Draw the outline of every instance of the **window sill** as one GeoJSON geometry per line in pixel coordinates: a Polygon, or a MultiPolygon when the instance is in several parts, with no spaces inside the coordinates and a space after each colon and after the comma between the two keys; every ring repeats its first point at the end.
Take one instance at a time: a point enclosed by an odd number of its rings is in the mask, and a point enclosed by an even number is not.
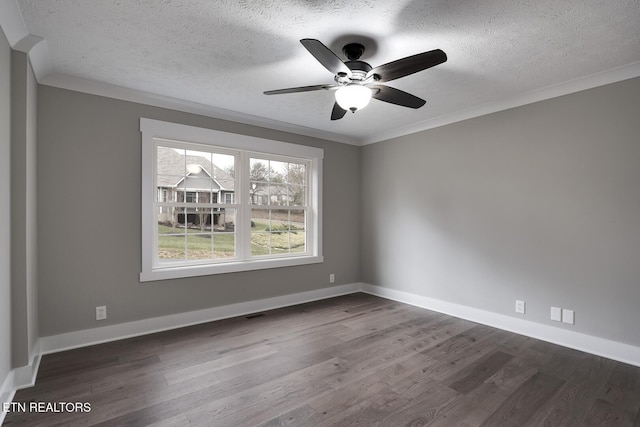
{"type": "Polygon", "coordinates": [[[140,272],[140,282],[145,282],[172,279],[239,272],[304,265],[324,262],[322,256],[302,256],[298,257],[277,259],[259,259],[248,261],[227,263],[212,265],[201,265],[159,268],[146,272],[140,272]]]}

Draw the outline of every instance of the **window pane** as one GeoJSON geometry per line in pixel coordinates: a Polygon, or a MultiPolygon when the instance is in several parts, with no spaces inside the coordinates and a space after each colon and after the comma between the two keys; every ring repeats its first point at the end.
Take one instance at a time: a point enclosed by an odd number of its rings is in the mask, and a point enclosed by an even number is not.
{"type": "Polygon", "coordinates": [[[191,261],[194,260],[205,260],[213,258],[212,243],[212,233],[204,234],[193,234],[189,233],[187,236],[187,259],[191,261]]]}
{"type": "Polygon", "coordinates": [[[235,157],[231,155],[212,153],[211,175],[214,180],[213,188],[222,191],[231,193],[235,191],[235,157]]]}
{"type": "Polygon", "coordinates": [[[270,211],[265,209],[252,209],[251,224],[251,256],[266,255],[270,255],[270,211]]]}
{"type": "Polygon", "coordinates": [[[285,183],[285,180],[288,173],[288,162],[270,161],[270,177],[269,181],[272,183],[285,183]]]}
{"type": "Polygon", "coordinates": [[[264,231],[270,227],[270,214],[269,210],[265,209],[252,209],[251,222],[251,230],[254,232],[260,231],[264,231]]]}
{"type": "Polygon", "coordinates": [[[189,233],[199,233],[210,232],[212,228],[212,214],[211,209],[207,208],[199,208],[190,207],[186,208],[187,216],[187,227],[189,233]]]}
{"type": "Polygon", "coordinates": [[[273,209],[252,209],[252,233],[251,237],[252,249],[252,256],[285,254],[286,253],[302,253],[306,252],[306,241],[305,212],[301,210],[273,209]]]}
{"type": "Polygon", "coordinates": [[[292,232],[291,239],[291,253],[302,253],[306,252],[306,232],[300,231],[298,232],[292,232]]]}
{"type": "Polygon", "coordinates": [[[299,210],[292,210],[290,213],[290,231],[291,253],[302,252],[307,252],[306,243],[306,238],[307,234],[306,229],[305,211],[299,210]]]}
{"type": "Polygon", "coordinates": [[[178,185],[179,189],[186,192],[186,203],[204,203],[199,199],[202,197],[208,201],[210,198],[210,194],[215,187],[214,183],[208,173],[203,169],[199,169],[199,172],[189,173],[178,185]]]}
{"type": "Polygon", "coordinates": [[[156,152],[156,173],[159,175],[170,175],[183,177],[185,174],[185,150],[167,147],[158,146],[156,152]]]}
{"type": "Polygon", "coordinates": [[[185,234],[179,235],[158,235],[158,262],[163,263],[174,261],[183,261],[185,258],[185,234]]]}
{"type": "Polygon", "coordinates": [[[251,255],[253,256],[270,255],[270,233],[260,232],[251,232],[251,255]]]}
{"type": "Polygon", "coordinates": [[[164,206],[161,206],[156,209],[157,214],[158,234],[169,234],[184,233],[184,208],[180,208],[164,206]]]}
{"type": "Polygon", "coordinates": [[[161,202],[172,202],[176,201],[176,186],[183,180],[183,176],[158,175],[156,178],[156,201],[161,202]]]}
{"type": "Polygon", "coordinates": [[[305,186],[291,185],[288,187],[289,203],[290,206],[306,206],[305,186]]]}
{"type": "Polygon", "coordinates": [[[250,181],[249,186],[249,196],[250,204],[255,205],[268,205],[269,193],[268,183],[269,177],[269,163],[267,160],[251,158],[250,161],[250,170],[249,177],[250,181]]]}
{"type": "Polygon", "coordinates": [[[235,257],[235,233],[218,232],[213,234],[213,249],[215,258],[231,258],[235,257]]]}
{"type": "Polygon", "coordinates": [[[184,218],[184,209],[180,208],[164,206],[159,206],[156,210],[158,240],[157,255],[159,263],[163,263],[181,261],[185,261],[185,232],[184,223],[180,223],[180,217],[184,218]]]}
{"type": "Polygon", "coordinates": [[[289,163],[288,168],[288,172],[286,182],[290,184],[299,185],[306,185],[306,168],[305,164],[289,163]]]}
{"type": "Polygon", "coordinates": [[[289,198],[288,195],[288,190],[286,186],[287,185],[271,184],[269,188],[269,204],[277,206],[284,206],[288,205],[289,198]]]}
{"type": "Polygon", "coordinates": [[[190,172],[189,165],[203,165],[205,166],[211,164],[211,153],[207,151],[195,150],[186,150],[186,156],[187,170],[190,172]]]}
{"type": "Polygon", "coordinates": [[[271,226],[269,231],[274,232],[280,232],[289,230],[289,211],[287,210],[275,209],[270,211],[271,222],[271,226]]]}
{"type": "Polygon", "coordinates": [[[198,150],[187,150],[164,147],[157,147],[156,184],[157,188],[156,201],[161,202],[196,203],[225,203],[219,198],[219,193],[224,192],[233,196],[235,189],[235,155],[221,154],[198,150]],[[164,193],[159,190],[165,189],[164,193]]]}
{"type": "Polygon", "coordinates": [[[306,230],[306,224],[305,211],[301,210],[290,210],[290,229],[293,230],[302,230],[302,231],[306,230]]]}
{"type": "Polygon", "coordinates": [[[269,162],[268,160],[251,158],[250,161],[250,172],[249,177],[251,182],[261,182],[265,183],[269,181],[270,171],[269,162]]]}
{"type": "Polygon", "coordinates": [[[232,208],[215,208],[213,210],[212,227],[213,231],[217,233],[226,232],[235,232],[236,216],[236,210],[232,208]]]}
{"type": "Polygon", "coordinates": [[[156,193],[156,201],[159,202],[169,202],[174,201],[169,198],[172,196],[172,190],[169,188],[158,186],[156,193]]]}
{"type": "Polygon", "coordinates": [[[249,190],[250,204],[255,205],[267,205],[269,201],[269,188],[267,183],[251,182],[249,190]]]}
{"type": "Polygon", "coordinates": [[[288,253],[290,250],[290,235],[289,231],[290,225],[289,210],[271,210],[271,226],[269,231],[271,232],[271,249],[272,253],[288,253]]]}

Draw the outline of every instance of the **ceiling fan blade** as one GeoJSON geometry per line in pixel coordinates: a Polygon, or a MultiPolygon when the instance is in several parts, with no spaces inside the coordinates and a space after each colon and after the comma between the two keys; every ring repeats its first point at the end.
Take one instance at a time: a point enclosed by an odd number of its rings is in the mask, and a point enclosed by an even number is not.
{"type": "Polygon", "coordinates": [[[347,76],[351,76],[351,71],[343,61],[337,56],[331,50],[318,40],[314,39],[302,39],[300,41],[307,50],[327,69],[334,74],[338,74],[343,73],[347,76]]]}
{"type": "Polygon", "coordinates": [[[390,81],[396,79],[421,71],[440,64],[447,60],[447,56],[444,51],[437,49],[431,51],[425,52],[390,62],[374,68],[367,73],[367,78],[375,74],[381,77],[376,81],[383,82],[390,81]]]}
{"type": "Polygon", "coordinates": [[[311,86],[307,86],[290,88],[275,90],[273,90],[262,92],[266,95],[270,95],[283,94],[303,92],[319,90],[327,90],[336,88],[338,86],[332,85],[313,85],[311,86]]]}
{"type": "Polygon", "coordinates": [[[343,109],[339,106],[337,102],[335,103],[334,104],[333,109],[331,115],[331,120],[338,120],[342,118],[343,118],[347,111],[343,109]]]}
{"type": "Polygon", "coordinates": [[[371,85],[370,88],[378,90],[373,93],[372,97],[379,100],[397,105],[416,109],[422,107],[427,101],[408,93],[395,88],[383,85],[371,85]]]}

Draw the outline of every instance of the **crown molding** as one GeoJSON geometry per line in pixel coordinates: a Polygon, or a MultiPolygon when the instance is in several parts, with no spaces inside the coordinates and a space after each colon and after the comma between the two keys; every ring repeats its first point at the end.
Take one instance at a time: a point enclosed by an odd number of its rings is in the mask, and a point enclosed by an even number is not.
{"type": "Polygon", "coordinates": [[[37,81],[39,82],[52,71],[52,67],[47,44],[44,38],[37,36],[28,34],[19,41],[13,46],[14,50],[26,53],[28,56],[37,81]]]}
{"type": "Polygon", "coordinates": [[[344,135],[333,133],[239,112],[147,92],[60,74],[49,74],[38,80],[41,84],[95,95],[181,111],[265,128],[353,145],[360,145],[361,141],[344,135]]]}
{"type": "MultiPolygon", "coordinates": [[[[271,129],[359,146],[372,144],[477,117],[605,85],[633,78],[640,77],[640,61],[624,66],[528,92],[505,100],[483,104],[453,113],[429,119],[412,125],[391,129],[386,132],[379,133],[374,137],[361,139],[243,113],[141,91],[64,75],[54,74],[45,75],[39,82],[47,85],[112,98],[182,111],[271,129]]],[[[42,45],[46,50],[46,42],[40,42],[32,51],[42,45]]]]}
{"type": "Polygon", "coordinates": [[[52,71],[52,67],[46,40],[42,37],[29,34],[19,7],[15,0],[7,0],[0,2],[0,25],[12,49],[26,53],[28,56],[37,81],[40,82],[42,78],[52,71]]]}
{"type": "Polygon", "coordinates": [[[361,145],[367,145],[443,126],[465,120],[541,101],[605,85],[633,78],[640,77],[640,61],[591,75],[578,78],[536,90],[521,94],[511,98],[495,102],[487,103],[452,113],[433,118],[408,126],[393,129],[379,134],[372,138],[365,138],[361,145]]]}

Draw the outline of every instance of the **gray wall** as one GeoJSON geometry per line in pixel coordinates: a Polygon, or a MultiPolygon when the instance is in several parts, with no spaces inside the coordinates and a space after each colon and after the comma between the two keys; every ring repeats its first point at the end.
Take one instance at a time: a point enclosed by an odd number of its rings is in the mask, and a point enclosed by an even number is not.
{"type": "Polygon", "coordinates": [[[637,306],[640,301],[640,77],[363,147],[362,152],[362,278],[364,282],[513,316],[515,298],[527,301],[526,319],[640,346],[640,311],[637,306]],[[576,324],[571,326],[549,321],[549,310],[552,305],[575,310],[576,324]]]}
{"type": "Polygon", "coordinates": [[[38,245],[40,334],[44,336],[89,328],[328,287],[328,274],[336,273],[336,285],[359,281],[359,217],[358,199],[360,189],[359,148],[352,146],[101,97],[41,85],[39,89],[38,190],[38,245]],[[140,205],[141,151],[140,117],[162,120],[319,147],[325,149],[324,170],[324,263],[304,266],[153,282],[140,283],[141,255],[141,209],[140,205]],[[108,305],[108,320],[95,322],[95,307],[99,305],[108,305]]]}
{"type": "Polygon", "coordinates": [[[3,206],[0,210],[0,257],[0,387],[11,368],[11,298],[10,251],[11,247],[10,238],[10,228],[6,225],[10,223],[10,198],[6,197],[10,192],[10,126],[11,114],[10,110],[11,62],[11,51],[10,46],[3,32],[0,29],[0,194],[5,195],[3,206]]]}
{"type": "Polygon", "coordinates": [[[11,51],[11,152],[10,159],[11,195],[10,199],[11,225],[11,260],[12,358],[13,367],[30,365],[34,345],[39,336],[38,323],[37,290],[38,286],[37,255],[36,157],[37,99],[38,86],[27,53],[11,51]]]}

